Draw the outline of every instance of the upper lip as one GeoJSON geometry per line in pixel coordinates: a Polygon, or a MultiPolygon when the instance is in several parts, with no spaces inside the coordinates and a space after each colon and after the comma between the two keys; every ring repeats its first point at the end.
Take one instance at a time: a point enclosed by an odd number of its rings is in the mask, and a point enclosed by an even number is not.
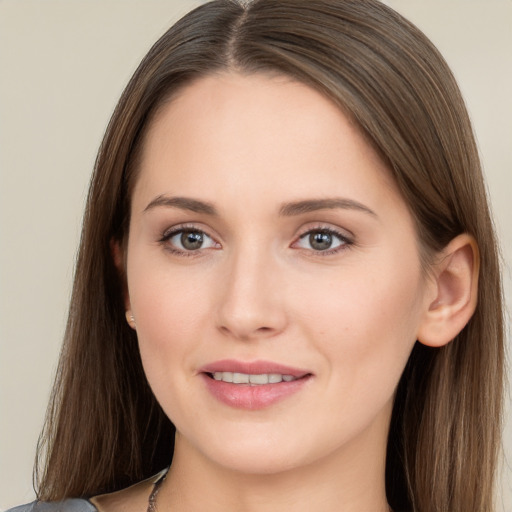
{"type": "Polygon", "coordinates": [[[262,360],[248,362],[226,359],[210,363],[200,368],[199,372],[203,373],[230,372],[234,372],[252,375],[265,374],[273,374],[290,375],[296,378],[303,377],[312,373],[306,370],[289,366],[274,362],[262,360]]]}

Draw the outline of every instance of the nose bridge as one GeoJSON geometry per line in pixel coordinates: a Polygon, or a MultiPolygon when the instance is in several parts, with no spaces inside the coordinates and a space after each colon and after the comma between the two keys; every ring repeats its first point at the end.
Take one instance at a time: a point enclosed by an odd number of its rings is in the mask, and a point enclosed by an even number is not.
{"type": "Polygon", "coordinates": [[[278,286],[279,267],[277,259],[270,249],[263,244],[248,244],[234,251],[227,260],[218,308],[218,327],[225,333],[240,339],[247,339],[254,337],[271,336],[281,331],[286,323],[283,297],[278,286]]]}

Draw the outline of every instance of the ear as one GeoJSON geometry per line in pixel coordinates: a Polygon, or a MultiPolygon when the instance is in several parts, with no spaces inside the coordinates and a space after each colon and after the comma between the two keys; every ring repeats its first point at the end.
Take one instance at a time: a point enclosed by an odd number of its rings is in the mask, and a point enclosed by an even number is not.
{"type": "Polygon", "coordinates": [[[110,241],[110,250],[113,261],[118,273],[119,278],[121,281],[126,317],[129,324],[132,328],[135,328],[133,316],[131,311],[131,307],[126,279],[124,250],[120,241],[113,238],[110,241]]]}
{"type": "Polygon", "coordinates": [[[121,246],[121,242],[114,238],[110,238],[110,249],[112,258],[115,266],[120,276],[124,276],[125,274],[124,256],[124,252],[121,246]]]}
{"type": "Polygon", "coordinates": [[[478,247],[474,238],[467,234],[462,234],[453,239],[438,256],[438,259],[432,270],[433,277],[428,287],[432,286],[432,294],[419,327],[417,338],[424,345],[435,347],[439,347],[447,344],[456,337],[468,322],[475,310],[477,301],[479,266],[479,254],[478,247]]]}

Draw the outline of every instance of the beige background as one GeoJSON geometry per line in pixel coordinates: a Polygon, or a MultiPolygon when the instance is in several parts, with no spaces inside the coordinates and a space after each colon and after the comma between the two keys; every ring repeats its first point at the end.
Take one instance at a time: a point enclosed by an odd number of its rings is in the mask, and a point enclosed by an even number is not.
{"type": "MultiPolygon", "coordinates": [[[[0,510],[33,499],[31,476],[33,457],[54,371],[64,325],[84,198],[96,151],[113,108],[125,84],[139,61],[159,35],[176,19],[200,1],[182,0],[0,0],[0,391],[0,510]]],[[[512,216],[510,208],[512,179],[512,0],[388,0],[389,4],[418,24],[438,46],[452,66],[464,92],[474,123],[486,171],[492,201],[507,263],[512,260],[512,216]]],[[[506,460],[500,487],[502,498],[499,510],[512,511],[512,420],[508,411],[505,441],[506,460]]],[[[508,297],[512,296],[512,283],[509,264],[505,272],[505,284],[508,297]]]]}

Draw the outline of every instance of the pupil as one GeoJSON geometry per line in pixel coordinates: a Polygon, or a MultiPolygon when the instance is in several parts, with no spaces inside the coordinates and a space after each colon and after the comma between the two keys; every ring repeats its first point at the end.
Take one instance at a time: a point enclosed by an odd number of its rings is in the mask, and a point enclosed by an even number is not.
{"type": "Polygon", "coordinates": [[[318,232],[310,234],[309,239],[311,247],[316,250],[322,251],[330,248],[332,244],[332,235],[328,233],[324,232],[318,232]]]}
{"type": "Polygon", "coordinates": [[[196,250],[202,247],[203,239],[202,233],[196,232],[192,232],[183,232],[181,235],[181,241],[182,245],[185,249],[192,250],[196,250]]]}

